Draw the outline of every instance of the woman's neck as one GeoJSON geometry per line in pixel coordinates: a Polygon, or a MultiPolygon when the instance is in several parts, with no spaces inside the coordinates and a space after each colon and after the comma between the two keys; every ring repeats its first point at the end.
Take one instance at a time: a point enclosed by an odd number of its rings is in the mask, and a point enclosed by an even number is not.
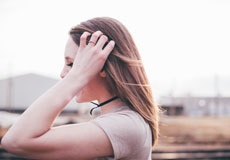
{"type": "Polygon", "coordinates": [[[124,104],[119,98],[107,104],[105,104],[105,105],[101,107],[101,114],[105,114],[118,107],[122,105],[124,105],[124,104]]]}

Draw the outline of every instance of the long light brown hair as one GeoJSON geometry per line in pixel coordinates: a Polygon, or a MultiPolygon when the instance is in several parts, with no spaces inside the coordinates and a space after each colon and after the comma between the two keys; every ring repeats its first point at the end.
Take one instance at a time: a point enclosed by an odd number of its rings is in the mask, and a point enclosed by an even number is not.
{"type": "Polygon", "coordinates": [[[70,35],[77,45],[81,44],[80,43],[80,37],[83,32],[87,31],[91,33],[99,30],[109,38],[109,40],[114,40],[116,45],[112,52],[109,56],[104,66],[103,70],[105,71],[108,84],[109,84],[111,93],[116,95],[124,102],[133,110],[139,113],[148,123],[152,131],[152,144],[154,145],[158,139],[159,125],[158,123],[159,109],[155,102],[147,76],[138,50],[134,42],[132,37],[129,32],[123,24],[117,20],[112,18],[106,17],[97,17],[81,23],[75,27],[70,30],[70,35]]]}

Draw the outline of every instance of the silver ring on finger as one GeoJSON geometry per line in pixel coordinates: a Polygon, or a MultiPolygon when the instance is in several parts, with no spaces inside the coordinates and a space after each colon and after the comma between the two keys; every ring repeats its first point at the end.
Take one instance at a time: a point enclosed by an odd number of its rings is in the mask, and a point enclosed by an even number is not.
{"type": "Polygon", "coordinates": [[[90,44],[90,43],[94,45],[96,45],[96,42],[90,41],[87,43],[90,44]]]}

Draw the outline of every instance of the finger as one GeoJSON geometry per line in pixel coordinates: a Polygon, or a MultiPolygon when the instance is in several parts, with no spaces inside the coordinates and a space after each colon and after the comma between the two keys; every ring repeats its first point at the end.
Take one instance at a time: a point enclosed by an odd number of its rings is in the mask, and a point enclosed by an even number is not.
{"type": "Polygon", "coordinates": [[[105,47],[102,52],[104,54],[107,56],[111,53],[115,46],[115,43],[112,39],[105,47]]]}
{"type": "Polygon", "coordinates": [[[86,45],[87,37],[91,34],[89,32],[85,32],[81,35],[80,40],[80,47],[85,47],[86,45]]]}
{"type": "Polygon", "coordinates": [[[104,34],[100,31],[97,31],[93,33],[89,41],[88,45],[93,45],[94,46],[97,42],[98,38],[102,35],[104,34]]]}
{"type": "Polygon", "coordinates": [[[99,39],[96,45],[97,47],[102,49],[106,43],[107,41],[108,43],[108,37],[104,35],[102,35],[99,39]]]}

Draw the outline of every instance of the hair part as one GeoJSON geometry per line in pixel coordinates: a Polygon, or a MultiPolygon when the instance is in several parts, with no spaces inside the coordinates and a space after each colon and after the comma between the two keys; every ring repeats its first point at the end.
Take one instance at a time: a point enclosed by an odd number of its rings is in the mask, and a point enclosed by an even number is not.
{"type": "Polygon", "coordinates": [[[107,36],[109,40],[115,40],[115,46],[113,50],[109,56],[103,68],[107,76],[106,77],[107,82],[109,85],[109,89],[111,93],[116,95],[128,106],[133,110],[139,113],[148,123],[152,131],[152,144],[154,145],[158,139],[159,129],[158,118],[159,120],[159,108],[155,103],[150,84],[147,77],[139,52],[134,42],[132,37],[129,32],[123,24],[117,20],[112,18],[106,17],[97,17],[81,23],[75,27],[70,30],[70,35],[75,43],[79,46],[80,42],[80,37],[82,33],[86,31],[92,33],[99,30],[100,31],[107,36]]]}

